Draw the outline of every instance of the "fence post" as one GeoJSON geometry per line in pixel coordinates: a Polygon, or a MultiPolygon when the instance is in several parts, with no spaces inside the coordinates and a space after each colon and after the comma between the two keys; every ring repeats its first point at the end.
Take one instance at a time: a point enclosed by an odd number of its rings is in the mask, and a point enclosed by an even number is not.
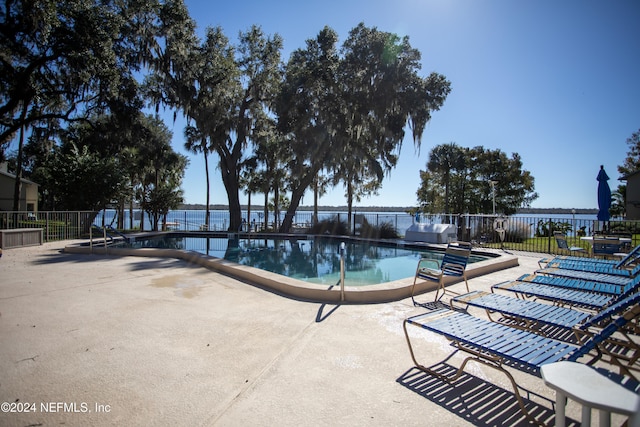
{"type": "Polygon", "coordinates": [[[352,235],[355,235],[356,231],[356,222],[355,213],[352,213],[352,219],[351,223],[352,225],[352,229],[348,231],[351,231],[352,235]]]}
{"type": "Polygon", "coordinates": [[[548,253],[551,254],[551,245],[552,227],[552,220],[550,217],[548,220],[548,253]]]}

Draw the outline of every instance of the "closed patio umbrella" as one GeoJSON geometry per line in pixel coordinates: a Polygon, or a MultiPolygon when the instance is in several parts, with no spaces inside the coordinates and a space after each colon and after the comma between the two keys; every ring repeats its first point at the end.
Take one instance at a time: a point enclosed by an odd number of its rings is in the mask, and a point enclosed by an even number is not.
{"type": "Polygon", "coordinates": [[[609,178],[601,164],[600,170],[597,177],[598,185],[598,204],[599,210],[596,218],[600,221],[609,221],[610,218],[609,209],[611,205],[611,191],[608,182],[609,178]]]}

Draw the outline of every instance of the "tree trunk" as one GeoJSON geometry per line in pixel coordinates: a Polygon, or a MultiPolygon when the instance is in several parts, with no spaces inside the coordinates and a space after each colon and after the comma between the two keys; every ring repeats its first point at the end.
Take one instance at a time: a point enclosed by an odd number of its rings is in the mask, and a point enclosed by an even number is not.
{"type": "Polygon", "coordinates": [[[206,148],[206,141],[202,141],[204,142],[203,147],[204,147],[203,151],[204,155],[205,170],[206,178],[206,206],[205,223],[205,227],[208,232],[210,229],[209,225],[210,223],[209,215],[210,217],[210,180],[209,176],[208,155],[208,151],[206,148]]]}
{"type": "MultiPolygon", "coordinates": [[[[16,162],[16,169],[14,190],[13,211],[19,211],[20,207],[19,205],[22,186],[21,180],[22,178],[22,158],[23,154],[24,132],[24,126],[22,126],[20,132],[19,140],[17,157],[16,162]]],[[[23,116],[26,116],[26,111],[23,109],[23,116]]]]}
{"type": "Polygon", "coordinates": [[[241,210],[239,195],[239,175],[238,166],[242,153],[241,147],[244,136],[239,135],[230,152],[225,144],[217,144],[216,149],[220,159],[219,163],[222,179],[228,198],[230,221],[228,231],[234,232],[238,232],[242,223],[241,210]]]}
{"type": "Polygon", "coordinates": [[[117,228],[121,230],[125,228],[124,222],[125,222],[124,218],[125,206],[125,202],[123,198],[119,203],[118,206],[119,213],[118,222],[117,228]]]}
{"type": "Polygon", "coordinates": [[[317,178],[314,182],[314,207],[312,221],[312,225],[315,226],[318,222],[318,203],[319,195],[318,184],[318,180],[317,178]]]}
{"type": "Polygon", "coordinates": [[[353,187],[351,182],[350,179],[348,183],[347,181],[347,201],[348,205],[347,220],[347,230],[352,231],[351,224],[352,215],[353,195],[353,187]]]}
{"type": "Polygon", "coordinates": [[[227,188],[229,205],[229,209],[230,221],[228,231],[238,232],[242,222],[241,215],[241,209],[239,197],[239,190],[238,186],[236,181],[236,183],[225,183],[225,187],[227,188]]]}
{"type": "Polygon", "coordinates": [[[285,217],[280,227],[279,232],[283,233],[287,233],[291,230],[293,222],[293,218],[295,214],[301,200],[304,194],[304,190],[297,189],[292,192],[291,204],[289,206],[285,215],[285,217]]]}
{"type": "Polygon", "coordinates": [[[251,230],[251,191],[249,191],[248,194],[248,205],[247,216],[246,220],[247,230],[244,230],[250,232],[251,230]]]}
{"type": "MultiPolygon", "coordinates": [[[[230,221],[228,231],[234,232],[238,231],[242,223],[240,202],[239,197],[239,186],[237,176],[235,171],[235,167],[228,168],[223,164],[221,167],[221,172],[222,178],[228,197],[230,221]]],[[[225,160],[221,160],[222,163],[225,160]]]]}
{"type": "Polygon", "coordinates": [[[297,210],[306,190],[311,186],[318,173],[319,173],[320,167],[324,162],[318,162],[318,164],[307,171],[307,173],[301,178],[297,187],[292,190],[292,198],[283,222],[279,230],[280,232],[285,233],[290,232],[292,226],[293,218],[297,210]]]}
{"type": "Polygon", "coordinates": [[[130,219],[129,224],[129,229],[132,230],[133,230],[134,227],[133,222],[133,201],[130,201],[129,206],[129,215],[130,219]]]}
{"type": "Polygon", "coordinates": [[[266,193],[265,191],[264,210],[264,221],[262,229],[265,230],[266,230],[266,225],[268,221],[268,193],[269,195],[268,190],[266,193]]]}
{"type": "Polygon", "coordinates": [[[131,185],[131,193],[128,197],[129,201],[129,220],[130,218],[129,225],[129,229],[133,231],[134,225],[133,209],[134,201],[134,188],[135,176],[131,173],[129,178],[131,185]]]}
{"type": "Polygon", "coordinates": [[[274,230],[279,228],[280,226],[280,221],[279,200],[279,187],[277,184],[274,188],[274,230]]]}

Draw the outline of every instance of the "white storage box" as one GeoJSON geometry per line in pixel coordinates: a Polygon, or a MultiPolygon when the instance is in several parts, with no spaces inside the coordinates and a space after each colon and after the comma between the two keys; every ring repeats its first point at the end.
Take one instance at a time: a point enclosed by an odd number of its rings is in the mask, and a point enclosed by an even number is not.
{"type": "Polygon", "coordinates": [[[457,231],[455,225],[447,224],[412,224],[407,230],[405,234],[405,241],[409,241],[420,242],[445,244],[457,240],[457,231]]]}

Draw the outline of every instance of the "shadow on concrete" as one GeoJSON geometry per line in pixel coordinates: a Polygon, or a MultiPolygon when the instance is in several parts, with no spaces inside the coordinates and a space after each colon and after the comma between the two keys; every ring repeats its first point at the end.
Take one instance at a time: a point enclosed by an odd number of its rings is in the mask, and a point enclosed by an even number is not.
{"type": "MultiPolygon", "coordinates": [[[[111,256],[103,254],[79,254],[69,253],[59,250],[57,250],[43,255],[39,255],[30,262],[35,265],[59,264],[66,263],[106,263],[111,262],[115,259],[121,259],[121,256],[111,256]]],[[[178,267],[183,268],[191,268],[206,271],[207,270],[196,264],[173,258],[153,258],[155,257],[143,258],[135,257],[137,261],[130,263],[132,271],[138,271],[148,269],[169,269],[178,267]]]]}
{"type": "MultiPolygon", "coordinates": [[[[316,323],[319,323],[325,320],[332,314],[341,306],[340,304],[336,305],[332,308],[325,314],[324,311],[327,306],[327,304],[326,303],[322,303],[319,308],[316,317],[316,323]]],[[[340,282],[339,281],[334,285],[329,286],[327,290],[331,290],[335,287],[339,287],[340,286],[340,282]]]]}
{"type": "Polygon", "coordinates": [[[316,318],[316,323],[319,323],[325,320],[332,314],[341,306],[337,305],[332,308],[325,314],[324,311],[328,304],[324,303],[320,305],[316,318]]]}
{"type": "MultiPolygon", "coordinates": [[[[428,374],[414,367],[403,374],[396,380],[399,384],[457,415],[465,421],[477,426],[533,426],[520,409],[515,395],[511,392],[465,372],[455,382],[449,383],[437,377],[428,374]]],[[[553,426],[555,413],[552,408],[530,400],[523,394],[525,405],[530,414],[543,425],[553,426]]],[[[437,373],[448,376],[456,372],[457,368],[445,363],[440,363],[430,367],[437,373]]],[[[567,426],[580,426],[579,422],[566,418],[567,426]]]]}

